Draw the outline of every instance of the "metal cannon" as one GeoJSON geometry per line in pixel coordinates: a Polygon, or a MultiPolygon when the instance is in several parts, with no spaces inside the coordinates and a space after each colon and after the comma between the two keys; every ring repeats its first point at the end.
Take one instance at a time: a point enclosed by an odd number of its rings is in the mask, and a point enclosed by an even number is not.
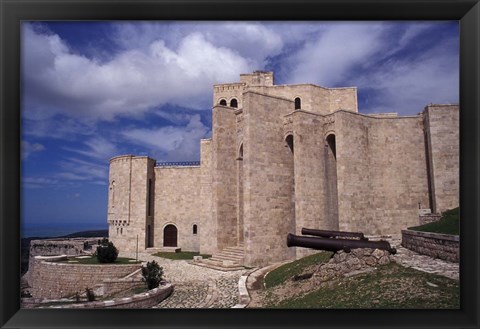
{"type": "Polygon", "coordinates": [[[349,232],[343,231],[323,230],[303,228],[302,229],[301,231],[302,235],[309,235],[322,237],[329,238],[358,238],[359,240],[368,241],[368,238],[364,237],[364,234],[360,232],[349,232]]]}
{"type": "Polygon", "coordinates": [[[360,248],[366,248],[386,250],[392,254],[396,254],[396,249],[392,247],[388,241],[370,241],[346,239],[327,239],[319,237],[312,237],[298,236],[291,233],[287,235],[287,247],[299,247],[310,248],[318,250],[323,250],[335,252],[343,249],[345,252],[349,252],[353,249],[360,248]]]}

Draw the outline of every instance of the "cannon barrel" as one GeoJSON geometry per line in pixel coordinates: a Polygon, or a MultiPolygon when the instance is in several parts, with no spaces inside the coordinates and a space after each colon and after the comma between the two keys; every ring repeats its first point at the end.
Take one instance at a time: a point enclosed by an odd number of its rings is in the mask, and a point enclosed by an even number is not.
{"type": "Polygon", "coordinates": [[[331,238],[342,237],[357,238],[361,240],[368,241],[368,238],[365,238],[363,233],[359,232],[334,231],[332,230],[322,230],[314,229],[302,228],[301,232],[303,236],[304,235],[310,235],[322,237],[331,238]]]}
{"type": "Polygon", "coordinates": [[[291,233],[287,235],[287,246],[291,247],[295,246],[300,247],[310,248],[318,250],[323,250],[335,252],[340,250],[344,250],[346,252],[350,252],[351,249],[362,248],[366,248],[386,250],[392,254],[396,254],[396,249],[392,247],[388,241],[367,241],[361,240],[339,239],[325,239],[317,237],[311,237],[297,236],[291,233]]]}

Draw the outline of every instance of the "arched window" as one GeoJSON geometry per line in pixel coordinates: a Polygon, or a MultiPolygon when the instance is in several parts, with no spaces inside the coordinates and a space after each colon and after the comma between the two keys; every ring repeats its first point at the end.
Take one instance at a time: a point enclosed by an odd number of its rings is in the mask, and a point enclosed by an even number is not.
{"type": "Polygon", "coordinates": [[[197,233],[198,228],[196,224],[195,225],[194,223],[193,227],[192,231],[193,229],[193,234],[196,235],[197,233]]]}
{"type": "Polygon", "coordinates": [[[295,110],[301,109],[301,100],[298,96],[297,99],[296,97],[294,101],[295,103],[295,110]]]}
{"type": "Polygon", "coordinates": [[[329,134],[326,139],[327,145],[331,150],[334,158],[336,159],[336,144],[335,135],[333,134],[329,134]]]}
{"type": "Polygon", "coordinates": [[[223,106],[227,106],[227,101],[225,99],[221,99],[219,103],[219,104],[223,106]]]}
{"type": "Polygon", "coordinates": [[[238,108],[236,107],[238,107],[238,103],[237,99],[233,98],[230,102],[230,107],[238,108]]]}
{"type": "Polygon", "coordinates": [[[239,150],[238,156],[236,160],[243,160],[243,143],[242,143],[239,150]]]}
{"type": "Polygon", "coordinates": [[[293,154],[294,152],[294,140],[293,135],[288,135],[285,140],[287,145],[291,151],[293,154]]]}

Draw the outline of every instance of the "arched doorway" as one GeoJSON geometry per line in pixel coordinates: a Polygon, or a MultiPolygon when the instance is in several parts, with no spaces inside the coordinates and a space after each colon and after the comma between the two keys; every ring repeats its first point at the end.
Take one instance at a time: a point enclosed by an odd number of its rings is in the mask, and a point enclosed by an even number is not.
{"type": "Polygon", "coordinates": [[[170,224],[166,226],[165,226],[163,235],[164,239],[163,246],[168,247],[177,247],[177,240],[178,232],[177,228],[174,225],[170,224]]]}

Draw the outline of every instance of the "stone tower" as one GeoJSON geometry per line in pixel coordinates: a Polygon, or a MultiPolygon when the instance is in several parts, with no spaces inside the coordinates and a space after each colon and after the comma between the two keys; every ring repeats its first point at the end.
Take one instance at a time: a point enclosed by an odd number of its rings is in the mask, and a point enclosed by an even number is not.
{"type": "Polygon", "coordinates": [[[138,249],[143,250],[148,247],[153,245],[153,214],[154,210],[153,193],[155,186],[155,178],[153,173],[153,169],[155,165],[155,160],[146,157],[126,155],[112,158],[110,161],[109,184],[108,214],[109,232],[109,239],[121,250],[135,251],[137,247],[137,236],[138,238],[138,249]]]}

